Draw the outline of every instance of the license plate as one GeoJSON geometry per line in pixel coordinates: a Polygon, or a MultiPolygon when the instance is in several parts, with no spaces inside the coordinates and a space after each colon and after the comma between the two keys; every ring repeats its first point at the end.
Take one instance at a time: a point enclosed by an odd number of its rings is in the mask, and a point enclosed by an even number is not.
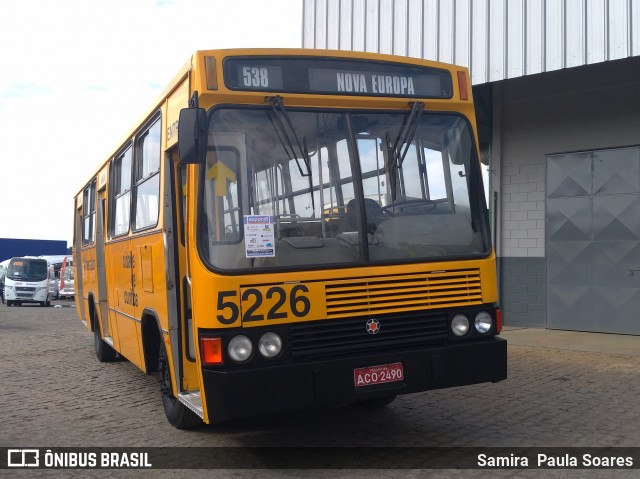
{"type": "Polygon", "coordinates": [[[354,369],[354,386],[359,387],[400,381],[404,380],[403,364],[399,362],[390,364],[354,369]]]}

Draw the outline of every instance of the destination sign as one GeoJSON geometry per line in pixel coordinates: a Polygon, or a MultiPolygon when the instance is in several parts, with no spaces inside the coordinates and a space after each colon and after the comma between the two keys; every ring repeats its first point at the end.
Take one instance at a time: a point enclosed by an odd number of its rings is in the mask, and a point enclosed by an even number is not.
{"type": "Polygon", "coordinates": [[[345,59],[298,57],[265,58],[247,57],[233,57],[225,59],[224,64],[225,85],[232,90],[325,94],[426,98],[452,98],[451,74],[445,70],[394,63],[345,59]]]}
{"type": "MultiPolygon", "coordinates": [[[[381,73],[377,71],[373,72],[360,72],[320,69],[310,69],[310,89],[313,91],[323,91],[330,87],[339,93],[355,93],[377,95],[383,95],[416,96],[416,82],[425,79],[411,75],[397,75],[381,73]]],[[[434,80],[430,76],[429,80],[434,80]]]]}
{"type": "Polygon", "coordinates": [[[278,66],[257,63],[253,64],[238,64],[235,79],[236,77],[241,85],[240,89],[259,90],[280,90],[283,88],[282,79],[282,69],[278,66]]]}

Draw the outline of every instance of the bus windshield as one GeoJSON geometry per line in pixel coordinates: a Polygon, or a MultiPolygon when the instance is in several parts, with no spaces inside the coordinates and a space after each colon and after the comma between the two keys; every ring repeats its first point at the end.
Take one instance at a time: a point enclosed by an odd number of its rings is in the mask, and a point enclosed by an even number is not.
{"type": "Polygon", "coordinates": [[[48,267],[46,259],[15,258],[10,261],[7,271],[7,278],[12,280],[31,281],[42,281],[48,278],[48,267]]]}
{"type": "Polygon", "coordinates": [[[207,162],[202,174],[198,239],[201,256],[214,268],[226,270],[247,269],[302,268],[398,262],[421,262],[454,258],[487,256],[490,251],[480,173],[471,130],[467,121],[458,114],[405,111],[335,111],[229,107],[214,110],[210,117],[207,162]]]}

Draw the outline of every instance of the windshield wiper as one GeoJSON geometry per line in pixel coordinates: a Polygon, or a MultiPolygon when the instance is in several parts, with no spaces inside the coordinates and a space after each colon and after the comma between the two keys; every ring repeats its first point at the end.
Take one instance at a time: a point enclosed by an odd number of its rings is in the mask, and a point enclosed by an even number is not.
{"type": "Polygon", "coordinates": [[[297,135],[296,131],[285,107],[282,97],[278,96],[265,98],[271,105],[274,115],[274,127],[284,150],[290,160],[295,160],[297,166],[302,177],[308,177],[311,195],[312,209],[315,215],[315,201],[313,191],[313,182],[311,172],[311,165],[306,144],[306,140],[303,140],[304,148],[297,135]],[[292,134],[296,144],[301,154],[297,155],[293,144],[285,126],[280,118],[281,115],[284,119],[292,134]],[[299,162],[299,157],[302,157],[307,171],[305,172],[299,162]]]}
{"type": "Polygon", "coordinates": [[[267,101],[271,104],[274,113],[275,125],[277,126],[276,131],[283,147],[290,160],[295,160],[300,172],[301,176],[310,176],[310,161],[306,152],[306,148],[303,148],[297,135],[292,122],[285,107],[283,99],[279,96],[267,97],[267,101]],[[278,114],[279,112],[284,118],[294,138],[301,155],[296,154],[294,146],[288,133],[278,114]],[[308,172],[304,172],[298,160],[300,155],[304,161],[308,172]]]}
{"type": "Polygon", "coordinates": [[[392,147],[391,145],[388,133],[386,137],[387,141],[389,157],[392,168],[400,168],[410,147],[416,132],[424,107],[424,102],[413,102],[410,113],[406,118],[392,147]]]}

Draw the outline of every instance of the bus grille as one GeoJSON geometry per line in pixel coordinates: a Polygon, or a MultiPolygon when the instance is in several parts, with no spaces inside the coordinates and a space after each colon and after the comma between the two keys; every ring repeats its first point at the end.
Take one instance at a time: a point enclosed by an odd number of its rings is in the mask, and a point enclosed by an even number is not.
{"type": "Polygon", "coordinates": [[[385,276],[380,276],[361,280],[357,279],[332,281],[325,284],[327,318],[376,314],[384,314],[418,310],[447,308],[482,304],[482,293],[480,273],[478,269],[465,269],[467,270],[446,271],[416,274],[385,276]]]}
{"type": "Polygon", "coordinates": [[[17,297],[22,298],[27,298],[25,299],[32,298],[35,294],[35,292],[36,288],[34,287],[15,287],[16,295],[17,297]]]}
{"type": "Polygon", "coordinates": [[[448,339],[448,323],[446,314],[420,314],[413,313],[399,315],[376,317],[379,323],[380,332],[376,335],[367,333],[366,326],[369,317],[361,318],[346,318],[341,320],[325,321],[316,321],[305,323],[295,323],[290,325],[291,343],[291,353],[294,360],[307,360],[325,357],[337,357],[374,352],[379,352],[396,350],[444,341],[448,339]]]}

